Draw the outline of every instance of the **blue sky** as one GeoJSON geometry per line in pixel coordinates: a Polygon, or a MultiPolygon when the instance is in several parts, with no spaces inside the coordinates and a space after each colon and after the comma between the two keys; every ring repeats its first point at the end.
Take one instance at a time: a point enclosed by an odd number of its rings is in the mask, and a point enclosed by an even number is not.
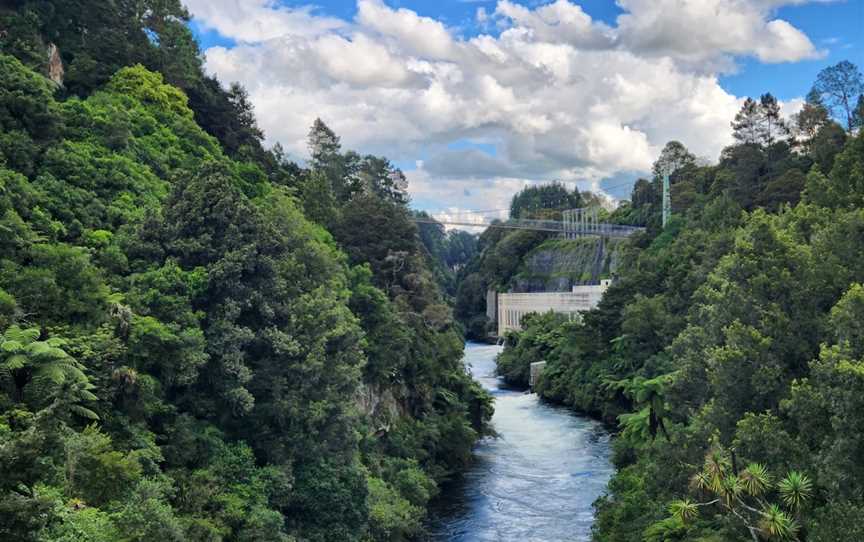
{"type": "Polygon", "coordinates": [[[823,4],[810,4],[782,7],[776,15],[788,21],[805,32],[817,46],[827,52],[827,57],[817,60],[776,64],[762,64],[751,58],[739,60],[741,65],[738,74],[726,76],[721,79],[721,85],[737,95],[757,95],[769,90],[780,99],[786,100],[805,95],[812,85],[819,71],[828,65],[832,65],[842,60],[849,60],[864,67],[864,45],[861,40],[864,35],[864,0],[846,0],[848,1],[823,4]]]}
{"type": "Polygon", "coordinates": [[[683,0],[688,9],[679,10],[675,0],[559,0],[555,3],[532,0],[319,0],[314,3],[264,0],[184,0],[195,16],[191,25],[207,55],[207,68],[225,81],[238,80],[248,88],[269,142],[279,141],[299,160],[304,160],[304,137],[309,121],[318,115],[341,135],[346,147],[388,156],[408,174],[415,206],[432,210],[504,207],[512,192],[534,182],[560,179],[619,197],[627,197],[631,182],[646,171],[665,141],[678,138],[699,155],[713,160],[729,140],[728,122],[743,98],[770,91],[792,108],[809,89],[821,69],[846,58],[864,67],[864,0],[683,0]]]}

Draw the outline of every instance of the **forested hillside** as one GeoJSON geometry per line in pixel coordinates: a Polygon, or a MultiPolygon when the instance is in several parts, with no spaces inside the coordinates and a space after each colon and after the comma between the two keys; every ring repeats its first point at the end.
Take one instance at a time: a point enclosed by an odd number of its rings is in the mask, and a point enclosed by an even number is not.
{"type": "Polygon", "coordinates": [[[610,219],[649,227],[619,266],[619,280],[608,290],[599,306],[577,323],[550,315],[534,316],[524,333],[510,336],[498,369],[514,381],[525,380],[530,362],[548,360],[537,389],[543,397],[594,415],[621,429],[614,443],[616,471],[607,495],[596,503],[595,541],[737,541],[782,540],[839,541],[864,540],[864,276],[864,133],[857,129],[864,115],[861,104],[844,127],[828,116],[833,98],[823,91],[831,78],[846,73],[861,89],[861,73],[848,62],[824,70],[800,114],[786,122],[771,94],[746,102],[732,126],[737,143],[724,150],[717,165],[701,166],[680,142],[669,143],[655,166],[655,179],[636,182],[631,201],[617,210],[610,219]],[[671,173],[674,219],[664,228],[660,226],[661,176],[671,173]]]}
{"type": "MultiPolygon", "coordinates": [[[[220,541],[398,542],[422,537],[429,501],[470,463],[472,446],[489,430],[493,398],[468,376],[462,363],[463,337],[487,337],[486,292],[549,282],[536,268],[569,281],[581,280],[588,261],[580,241],[565,246],[550,233],[491,228],[479,236],[451,231],[409,207],[406,176],[386,158],[354,152],[320,119],[308,131],[309,162],[293,163],[279,145],[267,148],[245,88],[208,76],[181,0],[0,0],[0,540],[13,542],[220,541]],[[544,256],[571,250],[570,260],[544,256]]],[[[786,120],[771,93],[746,101],[731,125],[735,142],[710,166],[677,141],[666,145],[649,179],[636,180],[630,200],[602,219],[645,227],[647,232],[614,252],[615,282],[598,307],[576,322],[546,314],[527,318],[525,332],[509,335],[498,369],[508,381],[524,385],[531,361],[549,361],[535,389],[545,398],[595,416],[618,430],[614,443],[616,474],[596,506],[595,540],[606,542],[810,540],[816,542],[864,540],[864,102],[861,72],[852,63],[842,62],[821,72],[800,112],[786,120]],[[673,217],[664,227],[660,216],[663,175],[670,176],[673,217]]],[[[513,198],[510,216],[559,220],[562,211],[599,200],[553,183],[526,189],[513,198]]],[[[612,259],[594,274],[611,274],[612,259]]]]}
{"type": "MultiPolygon", "coordinates": [[[[464,467],[491,414],[491,398],[464,373],[461,336],[432,268],[441,261],[424,246],[410,218],[404,176],[385,159],[342,150],[338,137],[320,120],[310,130],[311,163],[304,168],[287,160],[279,148],[266,151],[245,93],[237,84],[227,89],[203,73],[196,44],[184,23],[189,18],[176,0],[133,2],[12,1],[0,3],[0,398],[0,539],[6,541],[145,541],[404,540],[420,534],[426,506],[440,484],[464,467]]],[[[449,273],[468,257],[455,255],[449,273]]]]}

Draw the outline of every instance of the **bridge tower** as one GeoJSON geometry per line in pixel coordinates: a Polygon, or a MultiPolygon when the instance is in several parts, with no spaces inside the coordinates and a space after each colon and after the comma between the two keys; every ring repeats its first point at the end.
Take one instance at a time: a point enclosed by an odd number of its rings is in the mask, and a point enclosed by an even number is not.
{"type": "Polygon", "coordinates": [[[574,239],[585,235],[600,234],[603,229],[599,221],[599,206],[588,207],[566,210],[562,212],[563,237],[567,239],[574,239]]]}

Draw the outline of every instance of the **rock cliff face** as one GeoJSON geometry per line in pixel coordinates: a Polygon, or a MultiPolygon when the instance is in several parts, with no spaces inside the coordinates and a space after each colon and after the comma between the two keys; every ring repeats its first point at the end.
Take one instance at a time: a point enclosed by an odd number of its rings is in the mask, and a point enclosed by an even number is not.
{"type": "Polygon", "coordinates": [[[387,432],[393,423],[400,418],[406,418],[411,415],[394,393],[394,389],[387,389],[376,386],[371,386],[364,383],[358,390],[355,396],[355,405],[363,417],[367,419],[376,432],[387,432]]]}
{"type": "Polygon", "coordinates": [[[569,291],[573,285],[591,283],[604,278],[610,278],[616,271],[624,241],[616,239],[583,238],[573,240],[553,239],[545,242],[530,252],[524,259],[522,267],[512,281],[511,286],[513,292],[569,291]]]}
{"type": "Polygon", "coordinates": [[[53,82],[59,86],[63,86],[63,80],[65,72],[58,47],[54,44],[50,43],[47,48],[47,55],[48,59],[47,70],[48,76],[53,82]]]}

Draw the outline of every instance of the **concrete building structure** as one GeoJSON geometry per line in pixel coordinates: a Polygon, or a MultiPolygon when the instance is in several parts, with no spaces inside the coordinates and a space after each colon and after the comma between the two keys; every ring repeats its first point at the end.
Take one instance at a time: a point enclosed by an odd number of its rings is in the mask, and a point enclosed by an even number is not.
{"type": "Polygon", "coordinates": [[[497,318],[498,310],[497,299],[498,293],[494,290],[489,289],[486,293],[486,314],[488,321],[495,322],[497,318]]]}
{"type": "Polygon", "coordinates": [[[497,314],[498,336],[502,337],[507,331],[520,331],[522,318],[529,313],[545,313],[550,311],[574,317],[597,306],[607,288],[611,284],[611,280],[601,280],[599,285],[585,285],[573,286],[570,292],[509,293],[497,293],[497,314]]]}
{"type": "Polygon", "coordinates": [[[529,389],[533,390],[538,380],[541,373],[545,367],[547,362],[545,361],[531,363],[529,369],[529,389]]]}

